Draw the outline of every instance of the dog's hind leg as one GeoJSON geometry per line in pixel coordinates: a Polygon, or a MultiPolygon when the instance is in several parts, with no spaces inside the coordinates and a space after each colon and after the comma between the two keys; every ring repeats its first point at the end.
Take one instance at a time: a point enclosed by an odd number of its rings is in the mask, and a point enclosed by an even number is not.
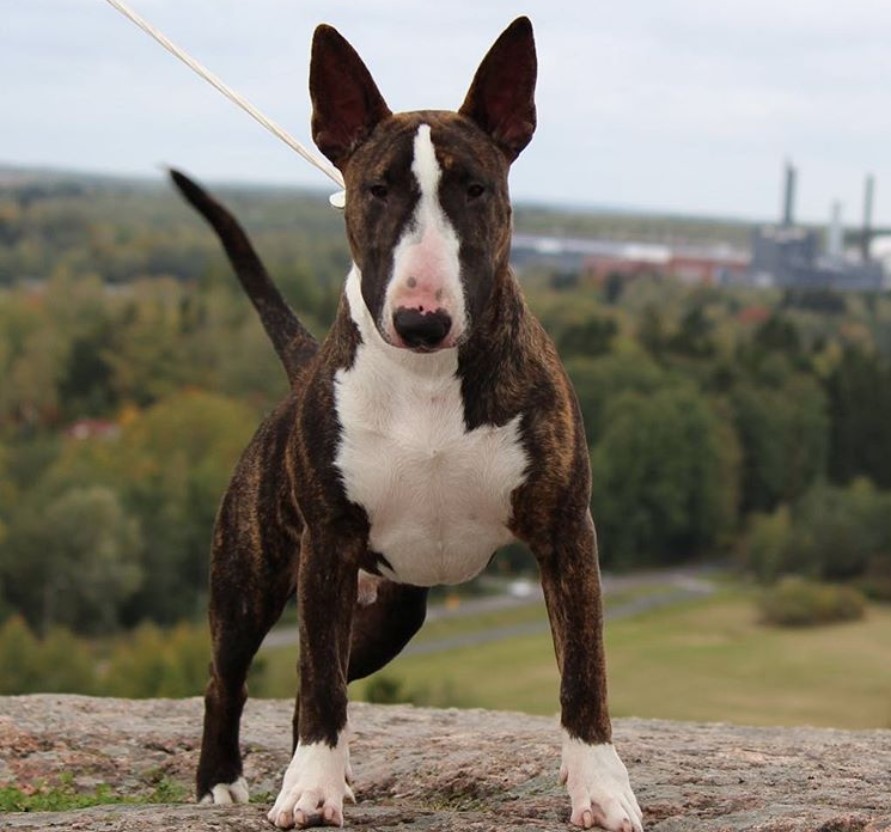
{"type": "Polygon", "coordinates": [[[348,681],[364,678],[383,667],[398,655],[420,628],[425,620],[428,588],[398,584],[385,579],[376,580],[374,590],[363,595],[361,585],[364,576],[360,573],[360,592],[353,620],[350,656],[348,670],[348,681]]]}
{"type": "Polygon", "coordinates": [[[273,547],[273,552],[257,550],[251,535],[232,536],[220,530],[226,525],[227,499],[224,503],[215,537],[210,587],[210,619],[213,643],[211,674],[205,693],[205,715],[201,753],[196,777],[197,799],[202,802],[219,804],[248,802],[248,789],[243,777],[239,740],[240,719],[247,696],[246,679],[250,665],[266,634],[279,618],[285,604],[294,591],[298,549],[296,545],[273,547]]]}

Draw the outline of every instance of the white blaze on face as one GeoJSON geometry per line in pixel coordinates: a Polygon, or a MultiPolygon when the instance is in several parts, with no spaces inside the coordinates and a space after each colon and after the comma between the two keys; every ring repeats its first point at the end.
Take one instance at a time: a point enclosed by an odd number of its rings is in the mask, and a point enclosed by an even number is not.
{"type": "Polygon", "coordinates": [[[382,329],[392,344],[399,345],[400,339],[393,326],[393,315],[400,307],[425,312],[445,311],[452,320],[452,326],[442,346],[455,347],[466,329],[466,311],[461,279],[459,254],[460,244],[454,228],[446,216],[439,201],[438,190],[442,172],[436,157],[429,124],[419,126],[414,142],[414,156],[411,170],[418,182],[420,197],[412,222],[408,225],[394,252],[393,271],[387,288],[382,314],[382,329]]]}

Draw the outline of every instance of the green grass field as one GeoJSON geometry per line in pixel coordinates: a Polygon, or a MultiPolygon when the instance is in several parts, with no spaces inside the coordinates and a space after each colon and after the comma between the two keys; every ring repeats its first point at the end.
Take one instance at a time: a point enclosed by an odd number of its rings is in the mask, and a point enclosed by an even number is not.
{"type": "Polygon", "coordinates": [[[738,593],[719,596],[704,602],[620,622],[608,629],[607,641],[613,714],[764,725],[807,725],[852,728],[891,728],[891,607],[872,606],[863,621],[804,629],[781,629],[759,625],[752,600],[738,593]]]}
{"type": "MultiPolygon", "coordinates": [[[[762,725],[809,725],[854,728],[891,727],[891,608],[872,606],[863,621],[803,630],[776,629],[759,625],[752,597],[738,590],[722,590],[716,596],[607,623],[607,651],[612,715],[714,721],[762,725]]],[[[552,714],[558,710],[558,678],[550,636],[544,632],[431,654],[399,657],[381,672],[408,698],[423,703],[552,714]]],[[[435,622],[418,636],[417,643],[481,629],[544,619],[544,608],[527,607],[503,613],[435,622]]],[[[294,688],[294,650],[265,650],[267,684],[263,694],[290,697],[294,688]]],[[[362,700],[374,677],[351,685],[351,698],[362,700]]],[[[628,599],[617,597],[608,604],[612,607],[628,599]]]]}

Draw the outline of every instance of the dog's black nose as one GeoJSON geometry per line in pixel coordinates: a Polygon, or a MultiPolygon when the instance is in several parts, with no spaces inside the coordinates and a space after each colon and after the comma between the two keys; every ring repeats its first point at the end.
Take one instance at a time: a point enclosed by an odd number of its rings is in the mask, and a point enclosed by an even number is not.
{"type": "Polygon", "coordinates": [[[451,327],[452,321],[448,313],[442,309],[430,312],[426,312],[416,309],[401,307],[395,311],[393,318],[394,328],[407,347],[414,349],[432,349],[438,346],[446,337],[451,327]]]}

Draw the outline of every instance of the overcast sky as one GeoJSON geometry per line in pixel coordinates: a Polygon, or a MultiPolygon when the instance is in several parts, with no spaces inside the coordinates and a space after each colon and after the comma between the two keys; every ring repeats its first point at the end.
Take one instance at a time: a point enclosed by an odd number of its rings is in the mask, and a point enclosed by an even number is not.
{"type": "MultiPolygon", "coordinates": [[[[361,53],[392,109],[453,108],[461,102],[480,59],[503,28],[519,13],[532,17],[539,51],[538,133],[513,168],[514,199],[767,219],[779,214],[782,162],[791,157],[799,169],[797,212],[802,219],[823,221],[834,199],[841,200],[847,224],[861,222],[864,175],[876,174],[876,221],[891,226],[891,0],[567,0],[530,0],[524,4],[485,0],[352,0],[130,0],[132,6],[302,141],[309,143],[308,58],[311,33],[318,22],[333,23],[361,53]]],[[[325,179],[101,0],[0,0],[0,162],[155,176],[160,163],[176,164],[203,179],[327,186],[325,179]]]]}

